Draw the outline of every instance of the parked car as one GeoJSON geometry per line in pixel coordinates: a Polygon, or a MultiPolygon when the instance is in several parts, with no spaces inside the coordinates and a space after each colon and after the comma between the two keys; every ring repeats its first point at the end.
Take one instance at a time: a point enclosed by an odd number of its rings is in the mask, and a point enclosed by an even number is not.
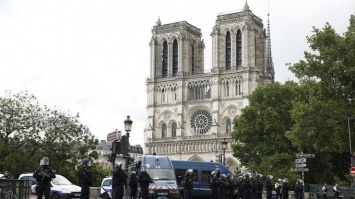
{"type": "Polygon", "coordinates": [[[33,177],[33,173],[23,173],[25,174],[21,174],[18,179],[21,180],[27,180],[31,181],[31,194],[36,194],[36,188],[37,182],[35,178],[33,177]]]}
{"type": "Polygon", "coordinates": [[[100,192],[100,198],[105,199],[110,199],[112,194],[112,177],[107,177],[102,180],[100,192]]]}
{"type": "MultiPolygon", "coordinates": [[[[54,177],[51,181],[51,199],[73,198],[80,198],[81,189],[82,188],[78,186],[71,183],[68,179],[61,175],[57,174],[55,179],[54,177]]],[[[24,174],[20,174],[19,179],[28,180],[32,181],[32,184],[34,181],[34,183],[31,188],[31,193],[35,193],[36,195],[36,190],[37,182],[35,178],[33,178],[33,173],[28,173],[24,174]]]]}

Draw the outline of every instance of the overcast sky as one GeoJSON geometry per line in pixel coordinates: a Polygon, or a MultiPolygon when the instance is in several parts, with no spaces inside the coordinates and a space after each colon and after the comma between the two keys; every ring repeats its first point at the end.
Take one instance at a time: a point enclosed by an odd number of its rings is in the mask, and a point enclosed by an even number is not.
{"type": "MultiPolygon", "coordinates": [[[[143,144],[146,114],[146,88],[145,81],[149,74],[150,62],[150,53],[149,44],[152,27],[160,16],[162,24],[185,21],[201,29],[205,43],[205,72],[209,72],[211,68],[212,41],[210,35],[218,14],[226,12],[242,10],[246,0],[54,0],[0,0],[0,94],[3,95],[5,90],[10,90],[14,93],[26,90],[37,97],[39,101],[45,104],[73,114],[80,113],[80,121],[87,126],[101,140],[106,138],[107,134],[117,129],[124,131],[123,122],[129,114],[133,122],[130,144],[143,144]]],[[[350,15],[355,13],[355,0],[247,0],[251,11],[262,19],[266,29],[268,7],[270,15],[272,51],[277,81],[282,83],[289,79],[296,80],[284,63],[296,63],[303,58],[303,52],[309,48],[305,37],[312,34],[312,26],[322,29],[327,21],[341,35],[348,27],[350,15]]]]}

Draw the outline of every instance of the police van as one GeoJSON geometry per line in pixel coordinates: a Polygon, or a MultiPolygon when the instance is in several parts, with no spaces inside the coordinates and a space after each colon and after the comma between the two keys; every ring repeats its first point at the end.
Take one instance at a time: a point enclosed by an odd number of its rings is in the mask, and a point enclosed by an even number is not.
{"type": "MultiPolygon", "coordinates": [[[[170,160],[167,156],[151,155],[143,155],[135,159],[133,164],[132,169],[136,171],[139,176],[141,171],[141,167],[145,165],[147,169],[147,172],[153,180],[153,183],[150,183],[149,188],[149,199],[164,198],[174,199],[180,198],[179,192],[176,180],[176,178],[173,166],[170,160]]],[[[138,192],[140,197],[140,188],[138,185],[138,192]]]]}
{"type": "Polygon", "coordinates": [[[219,168],[220,174],[225,174],[232,173],[229,169],[222,164],[217,162],[206,162],[192,161],[172,160],[172,162],[175,172],[176,177],[177,175],[177,182],[179,189],[179,190],[183,190],[182,183],[181,183],[184,177],[186,170],[191,169],[193,170],[192,176],[193,182],[193,197],[196,198],[210,198],[211,196],[211,191],[209,187],[209,181],[212,170],[213,171],[219,168]]]}

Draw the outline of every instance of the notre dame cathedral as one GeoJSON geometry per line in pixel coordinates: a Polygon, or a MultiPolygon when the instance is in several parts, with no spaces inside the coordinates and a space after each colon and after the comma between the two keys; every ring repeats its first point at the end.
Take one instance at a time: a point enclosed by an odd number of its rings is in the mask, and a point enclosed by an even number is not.
{"type": "Polygon", "coordinates": [[[160,155],[167,155],[173,160],[208,161],[216,161],[216,157],[221,157],[232,171],[240,165],[238,159],[232,155],[232,145],[240,143],[230,137],[233,129],[233,120],[241,114],[241,109],[248,105],[247,96],[252,93],[259,84],[274,83],[274,70],[271,53],[270,31],[269,22],[266,31],[263,26],[262,19],[253,14],[246,2],[242,11],[218,15],[211,34],[212,38],[212,68],[210,72],[204,72],[204,50],[205,46],[200,29],[184,21],[167,24],[162,24],[159,18],[156,24],[152,29],[152,35],[150,43],[150,75],[146,82],[147,88],[147,115],[144,140],[146,154],[156,153],[160,155]]]}

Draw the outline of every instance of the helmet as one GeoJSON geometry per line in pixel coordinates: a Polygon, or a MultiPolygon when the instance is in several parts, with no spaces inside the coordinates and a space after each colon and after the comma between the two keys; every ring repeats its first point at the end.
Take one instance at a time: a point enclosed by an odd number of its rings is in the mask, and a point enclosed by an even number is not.
{"type": "Polygon", "coordinates": [[[244,176],[246,178],[250,178],[250,173],[245,173],[244,176]]]}
{"type": "Polygon", "coordinates": [[[44,165],[48,166],[49,164],[49,158],[47,157],[43,157],[40,161],[40,166],[46,166],[44,165]]]}
{"type": "Polygon", "coordinates": [[[122,163],[116,163],[115,168],[122,168],[122,163]]]}
{"type": "Polygon", "coordinates": [[[90,165],[90,160],[88,158],[84,158],[82,161],[82,165],[90,166],[91,164],[90,165]]]}
{"type": "Polygon", "coordinates": [[[217,175],[219,173],[215,170],[211,172],[211,176],[217,175]]]}
{"type": "Polygon", "coordinates": [[[288,178],[284,178],[282,181],[282,182],[287,183],[288,183],[288,178]]]}
{"type": "Polygon", "coordinates": [[[221,179],[226,179],[227,177],[227,175],[225,174],[221,174],[220,178],[221,176],[221,179]]]}
{"type": "Polygon", "coordinates": [[[276,181],[280,183],[281,181],[282,183],[282,181],[279,177],[276,181]]]}
{"type": "Polygon", "coordinates": [[[147,168],[146,164],[145,166],[144,164],[141,169],[142,172],[146,172],[147,168]]]}
{"type": "Polygon", "coordinates": [[[129,175],[131,178],[135,177],[136,176],[136,172],[135,171],[131,171],[129,175]]]}
{"type": "Polygon", "coordinates": [[[270,179],[270,180],[274,177],[272,175],[268,175],[267,174],[266,179],[270,179]]]}
{"type": "Polygon", "coordinates": [[[260,174],[256,174],[256,178],[259,179],[263,176],[260,174]]]}
{"type": "Polygon", "coordinates": [[[303,184],[303,180],[301,179],[297,179],[296,184],[303,184]]]}
{"type": "Polygon", "coordinates": [[[188,169],[187,171],[186,169],[185,176],[190,175],[192,174],[193,170],[192,169],[188,169]]]}
{"type": "Polygon", "coordinates": [[[229,172],[227,175],[227,178],[231,178],[232,176],[231,172],[230,174],[229,172]]]}

